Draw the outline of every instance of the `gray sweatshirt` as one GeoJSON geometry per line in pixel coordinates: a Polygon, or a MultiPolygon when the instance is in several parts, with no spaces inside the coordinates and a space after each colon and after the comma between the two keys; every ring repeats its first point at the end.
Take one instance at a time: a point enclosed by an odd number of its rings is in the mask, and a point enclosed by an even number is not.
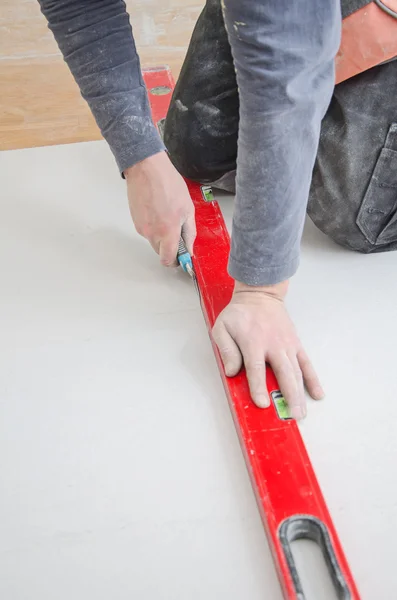
{"type": "MultiPolygon", "coordinates": [[[[317,150],[321,122],[331,98],[334,81],[334,58],[339,45],[341,17],[339,0],[222,0],[224,16],[234,60],[239,91],[240,109],[235,208],[229,269],[232,278],[251,285],[273,284],[287,279],[295,273],[299,262],[300,244],[313,166],[317,150]]],[[[93,113],[96,120],[115,157],[121,171],[164,149],[163,145],[152,119],[128,15],[123,0],[38,0],[65,59],[93,113]]]]}

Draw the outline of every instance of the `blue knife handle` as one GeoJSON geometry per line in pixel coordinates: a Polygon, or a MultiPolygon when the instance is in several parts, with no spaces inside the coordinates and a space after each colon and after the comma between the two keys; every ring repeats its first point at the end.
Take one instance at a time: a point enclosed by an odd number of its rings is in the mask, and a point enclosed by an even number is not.
{"type": "Polygon", "coordinates": [[[183,270],[188,273],[188,266],[192,271],[193,267],[191,256],[186,247],[183,239],[181,236],[180,241],[178,246],[177,259],[178,261],[183,270]]]}

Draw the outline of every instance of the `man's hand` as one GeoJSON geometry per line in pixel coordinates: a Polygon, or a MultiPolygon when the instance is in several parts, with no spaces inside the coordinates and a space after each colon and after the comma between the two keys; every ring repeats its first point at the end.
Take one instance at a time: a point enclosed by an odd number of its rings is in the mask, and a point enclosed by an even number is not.
{"type": "Polygon", "coordinates": [[[232,300],[219,316],[213,329],[213,338],[218,346],[227,376],[234,376],[239,372],[244,361],[252,399],[256,405],[263,408],[269,406],[270,402],[266,385],[266,361],[270,364],[278,380],[280,389],[290,408],[291,417],[298,419],[306,417],[306,405],[304,393],[304,382],[310,395],[315,399],[321,399],[324,394],[316,374],[303,348],[284,305],[284,299],[288,286],[288,281],[274,286],[254,287],[236,282],[232,300]]]}
{"type": "Polygon", "coordinates": [[[138,233],[147,239],[160,257],[161,263],[165,266],[175,266],[179,240],[182,233],[188,251],[193,255],[193,246],[196,235],[196,230],[194,214],[194,207],[185,183],[168,158],[165,152],[160,152],[127,169],[124,173],[127,183],[128,197],[131,216],[138,233]]]}

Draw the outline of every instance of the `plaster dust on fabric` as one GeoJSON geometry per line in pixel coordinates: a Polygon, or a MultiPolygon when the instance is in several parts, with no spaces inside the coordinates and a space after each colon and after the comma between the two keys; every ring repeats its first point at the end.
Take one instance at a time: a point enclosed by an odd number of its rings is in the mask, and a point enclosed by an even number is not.
{"type": "MultiPolygon", "coordinates": [[[[281,600],[282,596],[193,284],[180,270],[164,270],[146,242],[132,230],[124,184],[104,142],[79,144],[5,152],[0,157],[1,194],[0,247],[1,288],[0,335],[1,372],[0,385],[0,597],[6,599],[75,600],[116,598],[218,600],[262,599],[281,600]]],[[[397,413],[394,346],[397,334],[395,253],[361,256],[336,247],[308,223],[304,234],[301,268],[291,285],[288,305],[306,348],[316,366],[327,393],[325,402],[309,402],[308,417],[300,429],[363,598],[392,598],[397,586],[393,543],[397,520],[395,469],[397,413]]],[[[229,227],[233,208],[233,197],[217,194],[229,227]]]]}

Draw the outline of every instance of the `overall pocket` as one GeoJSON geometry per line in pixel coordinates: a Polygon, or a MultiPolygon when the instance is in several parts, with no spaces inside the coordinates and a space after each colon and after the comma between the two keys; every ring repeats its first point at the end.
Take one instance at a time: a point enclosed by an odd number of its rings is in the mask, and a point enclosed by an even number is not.
{"type": "Polygon", "coordinates": [[[375,245],[382,245],[397,241],[397,123],[392,123],[389,129],[385,144],[381,151],[377,161],[368,187],[359,211],[356,222],[358,226],[369,242],[375,245]]]}

